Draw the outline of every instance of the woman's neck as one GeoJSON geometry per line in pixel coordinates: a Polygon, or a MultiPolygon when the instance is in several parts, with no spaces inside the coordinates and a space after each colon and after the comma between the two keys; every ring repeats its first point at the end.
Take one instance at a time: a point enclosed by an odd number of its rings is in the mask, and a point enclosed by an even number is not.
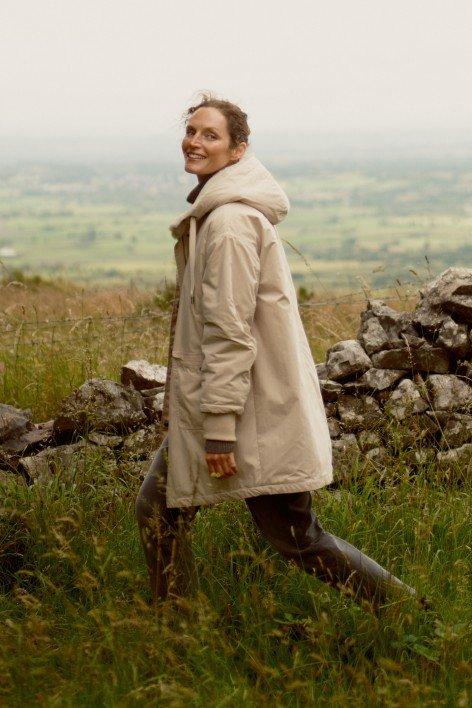
{"type": "Polygon", "coordinates": [[[214,172],[209,174],[203,175],[198,175],[198,183],[199,185],[203,185],[212,175],[216,173],[216,171],[214,172]]]}
{"type": "Polygon", "coordinates": [[[196,199],[201,190],[207,181],[215,174],[220,170],[216,170],[215,172],[209,174],[198,176],[198,181],[197,185],[193,188],[187,197],[187,201],[192,204],[196,199]]]}

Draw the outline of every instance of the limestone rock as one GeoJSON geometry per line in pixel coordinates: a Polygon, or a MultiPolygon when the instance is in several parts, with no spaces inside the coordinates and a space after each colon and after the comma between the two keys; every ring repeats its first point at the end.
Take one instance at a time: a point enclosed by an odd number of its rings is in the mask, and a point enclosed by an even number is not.
{"type": "Polygon", "coordinates": [[[149,421],[153,422],[160,418],[162,414],[164,398],[164,392],[161,392],[156,395],[152,396],[146,396],[144,399],[144,410],[149,421]]]}
{"type": "Polygon", "coordinates": [[[140,390],[141,395],[145,397],[153,397],[165,391],[165,386],[158,386],[153,388],[140,390]]]}
{"type": "Polygon", "coordinates": [[[0,403],[0,443],[10,439],[17,438],[33,427],[31,420],[31,411],[19,409],[12,406],[0,403]]]}
{"type": "Polygon", "coordinates": [[[7,440],[2,443],[2,452],[10,455],[17,455],[21,456],[32,452],[42,448],[52,443],[53,431],[53,420],[47,422],[34,425],[30,429],[25,431],[18,437],[14,437],[7,440]]]}
{"type": "Polygon", "coordinates": [[[329,379],[336,381],[343,380],[355,375],[362,373],[372,366],[371,361],[357,340],[346,340],[340,342],[329,349],[327,353],[327,359],[326,366],[329,379]]]}
{"type": "Polygon", "coordinates": [[[465,415],[456,413],[446,421],[442,429],[442,442],[451,448],[456,448],[468,443],[472,443],[472,415],[465,415]]]}
{"type": "Polygon", "coordinates": [[[447,269],[425,287],[423,291],[421,300],[414,314],[414,321],[428,332],[437,332],[442,326],[448,314],[456,321],[472,324],[472,269],[451,267],[447,269]]]}
{"type": "Polygon", "coordinates": [[[382,350],[390,348],[390,340],[387,334],[376,318],[374,317],[365,320],[362,324],[358,334],[358,338],[364,349],[369,355],[382,350]]]}
{"type": "Polygon", "coordinates": [[[382,415],[379,407],[375,400],[370,396],[360,397],[360,398],[348,395],[341,395],[338,401],[338,413],[343,429],[348,432],[352,432],[369,429],[379,424],[382,415]]]}
{"type": "MultiPolygon", "coordinates": [[[[72,482],[77,474],[82,473],[95,448],[86,445],[85,441],[81,441],[71,445],[65,445],[46,449],[34,456],[27,457],[20,459],[20,467],[34,484],[44,484],[59,476],[63,479],[72,482]]],[[[100,455],[100,467],[106,466],[111,475],[116,471],[116,464],[113,454],[110,450],[108,456],[100,455]]]]}
{"type": "Polygon", "coordinates": [[[67,467],[72,470],[80,463],[81,457],[81,453],[85,445],[84,440],[72,445],[67,445],[46,449],[36,455],[25,457],[20,460],[20,467],[32,481],[43,483],[49,481],[60,468],[67,467]]]}
{"type": "Polygon", "coordinates": [[[450,365],[450,357],[447,351],[440,347],[436,347],[426,343],[420,348],[412,349],[406,348],[383,351],[372,355],[372,362],[374,367],[384,369],[398,369],[406,371],[416,371],[445,374],[449,371],[450,365]]]}
{"type": "Polygon", "coordinates": [[[460,466],[463,474],[468,473],[468,474],[472,473],[472,443],[468,444],[465,444],[458,448],[456,448],[442,452],[438,452],[437,459],[438,464],[441,469],[448,468],[455,466],[460,466]]]}
{"type": "Polygon", "coordinates": [[[325,380],[328,379],[327,370],[326,365],[323,363],[319,363],[317,364],[316,365],[316,369],[318,377],[321,381],[321,379],[325,380]]]}
{"type": "Polygon", "coordinates": [[[426,382],[430,395],[433,409],[438,411],[445,410],[455,411],[458,410],[472,408],[472,386],[455,375],[448,374],[446,375],[432,375],[428,377],[426,382]]]}
{"type": "Polygon", "coordinates": [[[132,360],[123,366],[121,372],[121,383],[126,386],[132,385],[135,389],[141,390],[152,389],[158,386],[165,384],[167,372],[167,367],[165,366],[151,364],[145,360],[132,360]]]}
{"type": "Polygon", "coordinates": [[[366,391],[377,392],[384,391],[392,386],[405,375],[405,371],[394,369],[383,369],[371,368],[364,373],[360,378],[355,381],[346,383],[344,386],[345,391],[349,393],[362,392],[368,392],[366,391]]]}
{"type": "Polygon", "coordinates": [[[343,386],[338,382],[330,380],[325,380],[321,379],[319,380],[323,401],[328,402],[336,402],[343,390],[343,386]]]}
{"type": "Polygon", "coordinates": [[[467,326],[465,324],[461,324],[454,322],[451,317],[447,317],[444,321],[439,331],[437,343],[450,351],[459,358],[463,358],[471,353],[472,345],[469,338],[467,326]]]}
{"type": "Polygon", "coordinates": [[[361,323],[358,338],[367,353],[372,354],[385,349],[400,348],[407,345],[406,338],[410,338],[410,347],[417,338],[417,333],[412,324],[411,314],[394,310],[378,299],[368,302],[368,307],[361,315],[361,323]]]}
{"type": "Polygon", "coordinates": [[[102,379],[91,379],[83,384],[80,388],[63,402],[61,411],[54,423],[54,431],[58,434],[82,433],[93,431],[108,433],[118,433],[127,432],[146,422],[146,418],[143,408],[143,399],[138,392],[113,381],[102,379]]]}
{"type": "Polygon", "coordinates": [[[111,435],[97,432],[91,432],[88,437],[88,441],[100,447],[106,447],[110,449],[114,449],[118,448],[123,445],[123,437],[115,435],[111,435]]]}
{"type": "Polygon", "coordinates": [[[342,480],[347,478],[352,467],[358,460],[360,453],[359,447],[356,438],[353,434],[344,434],[338,439],[332,441],[333,465],[334,476],[336,481],[342,480]]]}
{"type": "Polygon", "coordinates": [[[386,405],[386,410],[396,419],[400,421],[403,420],[409,416],[425,412],[429,407],[427,401],[423,398],[419,389],[410,379],[404,379],[392,393],[386,405]]]}
{"type": "Polygon", "coordinates": [[[155,426],[148,426],[145,428],[139,429],[125,438],[123,446],[123,453],[127,456],[133,459],[145,459],[149,456],[151,452],[157,450],[157,443],[156,430],[155,426]]]}

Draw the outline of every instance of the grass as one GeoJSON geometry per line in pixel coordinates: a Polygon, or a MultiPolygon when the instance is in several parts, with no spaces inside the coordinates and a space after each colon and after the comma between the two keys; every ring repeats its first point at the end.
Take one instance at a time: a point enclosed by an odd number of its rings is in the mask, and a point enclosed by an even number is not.
{"type": "MultiPolygon", "coordinates": [[[[388,474],[359,462],[345,486],[336,491],[322,490],[314,495],[314,505],[325,528],[353,543],[434,601],[436,613],[421,613],[411,602],[391,604],[378,618],[281,559],[256,532],[244,503],[225,503],[199,511],[191,531],[197,583],[194,596],[162,605],[157,614],[149,608],[147,578],[134,515],[134,504],[140,483],[139,468],[123,461],[114,476],[106,472],[105,460],[93,456],[79,474],[64,469],[49,485],[28,487],[13,482],[0,487],[0,545],[11,572],[0,576],[0,704],[59,706],[302,706],[306,705],[469,706],[472,666],[470,653],[471,601],[470,481],[457,471],[444,479],[429,462],[413,474],[397,432],[392,438],[388,474]],[[16,551],[23,554],[24,565],[13,575],[16,551]]],[[[28,285],[2,289],[2,327],[16,336],[16,345],[3,347],[2,401],[33,408],[37,420],[55,415],[60,399],[88,375],[118,375],[120,365],[127,357],[165,361],[167,296],[128,290],[82,292],[69,285],[28,285]],[[81,324],[26,326],[35,310],[39,321],[79,317],[81,324]],[[87,321],[87,316],[150,316],[118,326],[115,321],[87,321]]],[[[329,344],[356,333],[360,303],[302,309],[309,340],[318,361],[329,344]]]]}

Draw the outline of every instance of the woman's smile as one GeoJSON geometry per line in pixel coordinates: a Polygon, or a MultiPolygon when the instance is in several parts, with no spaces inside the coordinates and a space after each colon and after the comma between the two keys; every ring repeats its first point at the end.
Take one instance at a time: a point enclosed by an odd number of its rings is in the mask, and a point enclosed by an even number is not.
{"type": "Polygon", "coordinates": [[[207,158],[203,155],[200,155],[196,153],[189,152],[185,154],[188,160],[203,160],[207,158]]]}

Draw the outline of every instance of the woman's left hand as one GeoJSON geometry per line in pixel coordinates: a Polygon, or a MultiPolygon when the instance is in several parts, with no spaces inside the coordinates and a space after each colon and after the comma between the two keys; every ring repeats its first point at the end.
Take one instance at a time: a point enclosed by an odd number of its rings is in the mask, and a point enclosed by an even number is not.
{"type": "Polygon", "coordinates": [[[234,453],[206,453],[205,457],[207,463],[210,476],[216,478],[224,479],[232,476],[238,472],[236,465],[234,453]]]}

